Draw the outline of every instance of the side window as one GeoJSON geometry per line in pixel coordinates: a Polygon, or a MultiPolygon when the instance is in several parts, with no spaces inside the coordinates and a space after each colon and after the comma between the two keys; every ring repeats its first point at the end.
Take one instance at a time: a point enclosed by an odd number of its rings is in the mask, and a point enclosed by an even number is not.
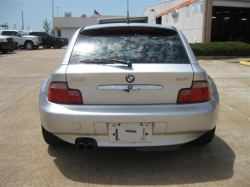
{"type": "Polygon", "coordinates": [[[41,33],[41,36],[48,36],[47,33],[41,33]]]}
{"type": "Polygon", "coordinates": [[[20,34],[18,32],[14,31],[13,30],[11,35],[14,36],[20,36],[20,34]]]}
{"type": "Polygon", "coordinates": [[[13,34],[9,31],[2,31],[2,35],[11,36],[13,34]]]}

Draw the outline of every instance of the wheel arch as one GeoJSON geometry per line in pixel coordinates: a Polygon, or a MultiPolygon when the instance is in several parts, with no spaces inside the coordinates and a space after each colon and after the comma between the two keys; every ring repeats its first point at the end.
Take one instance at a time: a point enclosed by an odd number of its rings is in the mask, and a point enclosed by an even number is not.
{"type": "Polygon", "coordinates": [[[27,42],[31,42],[33,44],[35,43],[31,40],[26,40],[24,44],[25,46],[27,42]]]}

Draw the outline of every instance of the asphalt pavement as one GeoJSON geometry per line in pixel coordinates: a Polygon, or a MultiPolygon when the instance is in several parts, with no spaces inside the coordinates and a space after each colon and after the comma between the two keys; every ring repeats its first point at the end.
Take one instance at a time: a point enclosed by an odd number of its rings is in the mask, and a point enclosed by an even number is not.
{"type": "Polygon", "coordinates": [[[38,108],[38,95],[42,81],[58,67],[65,49],[41,49],[34,51],[19,50],[14,52],[15,54],[0,54],[0,182],[1,186],[82,186],[191,186],[250,186],[250,70],[250,66],[245,66],[238,63],[228,63],[222,60],[201,60],[200,64],[215,81],[218,87],[220,98],[220,113],[215,138],[209,145],[203,146],[186,145],[176,149],[164,148],[150,149],[114,148],[99,148],[94,151],[80,151],[75,146],[53,147],[47,145],[42,138],[41,127],[38,108]]]}

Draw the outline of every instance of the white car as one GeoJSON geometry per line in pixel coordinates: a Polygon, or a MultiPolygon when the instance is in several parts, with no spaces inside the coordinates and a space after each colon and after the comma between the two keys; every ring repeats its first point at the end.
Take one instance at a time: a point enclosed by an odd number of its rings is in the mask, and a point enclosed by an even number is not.
{"type": "Polygon", "coordinates": [[[104,147],[139,147],[166,146],[182,144],[194,141],[199,144],[207,144],[213,140],[219,111],[219,96],[215,83],[199,65],[184,35],[177,28],[157,25],[122,23],[120,24],[107,24],[83,27],[78,30],[72,38],[59,67],[44,82],[41,89],[39,105],[43,136],[46,142],[51,145],[61,145],[65,142],[77,145],[79,149],[93,149],[97,146],[104,147]]]}
{"type": "Polygon", "coordinates": [[[13,30],[1,30],[0,33],[0,35],[9,36],[14,39],[14,42],[17,42],[19,47],[20,48],[24,48],[28,50],[37,49],[39,48],[39,45],[42,45],[42,41],[40,37],[36,36],[32,36],[26,35],[26,33],[21,31],[13,30]]]}

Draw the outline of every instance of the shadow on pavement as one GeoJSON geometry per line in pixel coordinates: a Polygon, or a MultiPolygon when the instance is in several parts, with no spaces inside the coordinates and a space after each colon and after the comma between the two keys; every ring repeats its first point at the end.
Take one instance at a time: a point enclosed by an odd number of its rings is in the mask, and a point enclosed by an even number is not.
{"type": "Polygon", "coordinates": [[[51,156],[55,158],[54,163],[65,177],[74,181],[93,184],[128,185],[156,185],[179,184],[185,184],[224,180],[232,177],[234,173],[233,168],[235,157],[233,150],[221,139],[216,135],[213,142],[205,146],[185,145],[179,149],[172,151],[164,151],[164,148],[161,148],[157,151],[141,151],[131,148],[99,148],[92,152],[78,150],[75,146],[55,147],[49,146],[48,151],[51,156]]]}

